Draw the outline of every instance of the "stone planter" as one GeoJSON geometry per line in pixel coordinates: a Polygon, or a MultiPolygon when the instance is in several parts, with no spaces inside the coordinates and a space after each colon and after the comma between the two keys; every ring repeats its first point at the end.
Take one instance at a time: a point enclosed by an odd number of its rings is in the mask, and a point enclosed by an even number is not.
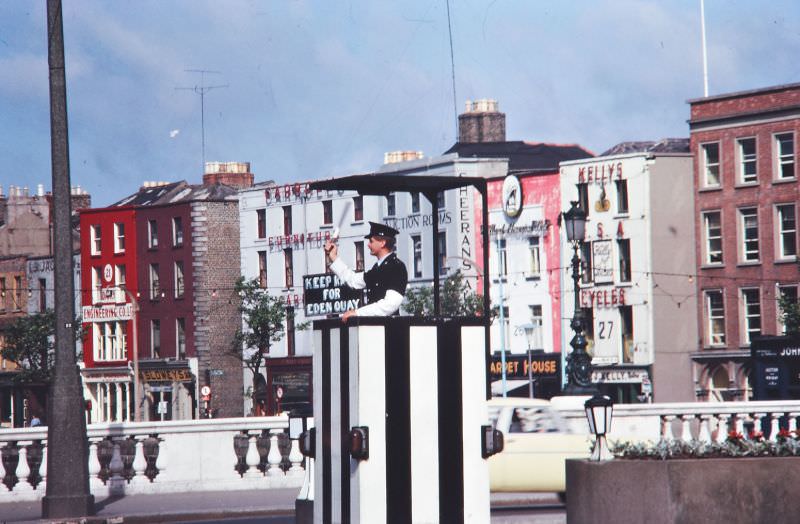
{"type": "Polygon", "coordinates": [[[568,524],[607,523],[623,524],[710,523],[732,524],[741,523],[800,523],[800,498],[797,487],[800,483],[800,457],[764,457],[759,458],[680,459],[662,460],[616,460],[601,462],[571,459],[566,463],[567,519],[568,524]]]}

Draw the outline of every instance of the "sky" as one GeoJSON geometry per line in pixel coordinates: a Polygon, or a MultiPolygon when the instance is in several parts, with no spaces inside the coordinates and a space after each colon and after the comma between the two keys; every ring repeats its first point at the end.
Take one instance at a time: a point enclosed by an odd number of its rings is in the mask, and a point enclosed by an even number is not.
{"type": "MultiPolygon", "coordinates": [[[[462,113],[467,100],[495,98],[507,118],[507,139],[580,145],[598,154],[620,142],[688,136],[689,100],[703,96],[700,0],[450,0],[453,72],[446,0],[65,0],[63,5],[69,129],[71,181],[91,193],[94,207],[116,202],[150,180],[202,182],[201,98],[194,87],[210,86],[204,97],[205,161],[248,161],[257,181],[294,182],[369,172],[381,166],[386,151],[413,150],[437,157],[457,141],[456,112],[462,113]],[[215,71],[203,75],[189,70],[215,71]]],[[[45,0],[1,0],[0,17],[0,186],[51,186],[49,106],[45,0]]],[[[705,0],[710,95],[800,82],[800,1],[705,0]]]]}

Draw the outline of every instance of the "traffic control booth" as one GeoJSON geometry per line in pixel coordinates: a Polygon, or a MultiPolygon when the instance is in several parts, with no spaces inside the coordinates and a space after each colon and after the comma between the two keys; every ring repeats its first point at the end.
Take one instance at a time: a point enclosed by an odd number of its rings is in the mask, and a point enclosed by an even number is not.
{"type": "MultiPolygon", "coordinates": [[[[489,317],[441,317],[439,276],[434,278],[434,317],[355,317],[345,324],[338,317],[314,321],[314,430],[307,434],[305,449],[315,458],[314,479],[313,522],[371,523],[392,522],[489,522],[489,480],[487,458],[502,448],[502,436],[490,426],[486,401],[489,397],[489,317]]],[[[435,209],[438,192],[470,185],[482,194],[483,310],[489,312],[488,273],[488,213],[486,180],[471,177],[368,174],[311,183],[311,190],[354,190],[363,195],[386,195],[391,192],[421,192],[435,209]]],[[[434,239],[438,230],[438,215],[434,211],[431,225],[434,239]]],[[[438,242],[433,242],[433,258],[438,261],[438,242]]]]}

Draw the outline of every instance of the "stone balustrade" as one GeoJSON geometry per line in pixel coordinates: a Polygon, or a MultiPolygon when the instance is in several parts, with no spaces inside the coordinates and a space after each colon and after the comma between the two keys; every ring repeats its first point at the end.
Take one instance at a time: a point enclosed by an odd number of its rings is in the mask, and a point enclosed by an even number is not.
{"type": "MultiPolygon", "coordinates": [[[[130,423],[91,424],[87,427],[90,485],[91,492],[98,498],[115,495],[213,490],[263,489],[301,486],[304,478],[304,462],[296,440],[288,439],[288,419],[284,417],[249,417],[242,418],[130,423]]],[[[19,500],[37,500],[44,495],[46,483],[47,427],[0,430],[0,502],[19,500]]]]}
{"type": "MultiPolygon", "coordinates": [[[[731,430],[741,433],[747,438],[751,431],[763,432],[765,438],[776,440],[779,429],[798,430],[797,420],[800,415],[800,401],[781,401],[721,402],[630,404],[614,405],[612,425],[608,440],[656,441],[662,438],[671,439],[714,441],[723,442],[731,430]]],[[[559,410],[570,428],[578,432],[589,432],[585,411],[573,408],[559,410]]]]}

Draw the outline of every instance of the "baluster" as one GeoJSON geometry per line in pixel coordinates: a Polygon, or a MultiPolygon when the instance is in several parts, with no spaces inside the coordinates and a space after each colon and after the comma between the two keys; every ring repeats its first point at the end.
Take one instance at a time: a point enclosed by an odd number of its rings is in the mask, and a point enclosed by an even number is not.
{"type": "Polygon", "coordinates": [[[697,418],[699,423],[698,432],[698,440],[704,442],[712,442],[710,424],[711,426],[711,416],[704,414],[702,415],[698,415],[697,418]]]}
{"type": "Polygon", "coordinates": [[[790,412],[788,415],[788,429],[791,433],[792,432],[797,430],[797,418],[800,414],[796,412],[790,412]]]}
{"type": "Polygon", "coordinates": [[[734,415],[735,419],[734,424],[735,431],[740,434],[744,434],[744,418],[746,415],[738,413],[734,415]]]}
{"type": "Polygon", "coordinates": [[[135,456],[132,465],[134,472],[134,476],[131,480],[131,485],[145,485],[149,484],[149,479],[146,477],[145,472],[147,466],[147,462],[144,453],[144,448],[143,439],[135,439],[135,456]]]}
{"type": "Polygon", "coordinates": [[[726,440],[728,433],[729,420],[730,416],[725,414],[716,414],[717,422],[717,431],[716,442],[723,442],[726,440]]]}
{"type": "Polygon", "coordinates": [[[6,471],[2,461],[2,453],[6,446],[6,443],[0,443],[0,495],[1,495],[10,491],[3,481],[6,474],[6,471]]]}
{"type": "Polygon", "coordinates": [[[20,442],[18,445],[18,454],[19,460],[16,471],[16,475],[18,479],[18,483],[14,486],[14,494],[21,494],[32,493],[34,490],[29,481],[29,478],[31,471],[27,458],[27,452],[26,443],[20,442]]]}
{"type": "Polygon", "coordinates": [[[661,420],[661,439],[673,439],[672,425],[672,421],[676,418],[672,415],[662,415],[661,420]]]}
{"type": "Polygon", "coordinates": [[[46,443],[42,441],[42,456],[40,465],[39,470],[40,481],[36,488],[37,492],[44,494],[46,493],[47,471],[47,463],[48,447],[46,443]]]}
{"type": "Polygon", "coordinates": [[[247,432],[248,438],[248,447],[245,459],[248,469],[243,476],[246,478],[260,478],[263,476],[257,467],[260,463],[260,455],[257,448],[257,435],[251,435],[247,432]]]}
{"type": "Polygon", "coordinates": [[[167,461],[164,440],[160,439],[156,436],[158,440],[157,449],[157,455],[155,463],[155,466],[157,470],[156,476],[153,480],[154,482],[156,478],[160,478],[163,482],[164,477],[162,476],[167,467],[167,461]]]}
{"type": "Polygon", "coordinates": [[[270,437],[270,448],[267,459],[268,463],[268,469],[266,475],[271,477],[284,475],[284,474],[280,467],[282,459],[279,448],[278,441],[278,436],[274,429],[270,437]]]}
{"type": "Polygon", "coordinates": [[[112,439],[113,449],[112,454],[112,458],[109,464],[109,468],[111,475],[110,480],[119,481],[124,480],[123,472],[124,470],[124,464],[122,459],[120,445],[119,441],[112,439]]]}
{"type": "Polygon", "coordinates": [[[779,430],[780,432],[779,423],[779,419],[782,414],[771,413],[770,416],[771,420],[770,421],[770,440],[774,442],[777,441],[779,430]]]}
{"type": "Polygon", "coordinates": [[[302,466],[303,459],[304,457],[300,451],[299,442],[299,438],[297,439],[291,439],[291,447],[289,457],[289,461],[291,462],[291,466],[288,472],[293,475],[301,475],[305,472],[302,466]]]}
{"type": "Polygon", "coordinates": [[[101,470],[101,466],[98,455],[98,441],[95,440],[90,441],[88,464],[88,471],[90,478],[90,491],[93,492],[103,487],[103,483],[99,476],[101,470]]]}
{"type": "Polygon", "coordinates": [[[690,421],[692,417],[688,415],[680,415],[681,423],[681,440],[685,441],[687,442],[691,440],[691,436],[690,421]]]}
{"type": "Polygon", "coordinates": [[[766,413],[753,413],[752,415],[753,429],[753,433],[759,433],[765,434],[764,421],[762,420],[766,417],[766,413]]]}

